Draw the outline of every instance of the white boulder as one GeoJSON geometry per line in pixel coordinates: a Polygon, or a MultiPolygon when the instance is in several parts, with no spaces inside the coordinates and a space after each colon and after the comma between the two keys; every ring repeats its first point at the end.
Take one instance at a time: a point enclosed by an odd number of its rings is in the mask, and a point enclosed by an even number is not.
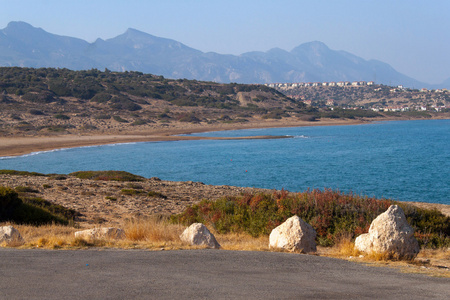
{"type": "Polygon", "coordinates": [[[121,239],[125,238],[125,233],[123,229],[112,227],[104,227],[100,228],[96,228],[79,231],[75,232],[75,236],[76,238],[91,239],[121,239]]]}
{"type": "Polygon", "coordinates": [[[386,253],[402,258],[413,259],[420,251],[419,245],[414,236],[414,230],[407,222],[404,212],[398,205],[391,205],[385,213],[383,213],[373,220],[367,234],[363,234],[357,237],[355,241],[355,245],[358,250],[364,252],[386,253]]]}
{"type": "Polygon", "coordinates": [[[293,216],[285,221],[284,223],[273,229],[269,237],[269,248],[281,248],[290,251],[300,251],[305,253],[314,252],[316,251],[316,244],[315,240],[316,236],[316,232],[311,225],[305,222],[298,216],[293,216]]]}
{"type": "Polygon", "coordinates": [[[0,228],[0,243],[5,242],[9,243],[12,242],[23,242],[23,239],[20,234],[19,231],[12,226],[3,226],[1,227],[0,228]]]}
{"type": "Polygon", "coordinates": [[[194,223],[184,230],[182,234],[180,235],[180,239],[184,242],[188,243],[191,245],[204,245],[208,247],[208,248],[212,248],[216,249],[220,248],[220,244],[217,241],[212,233],[208,230],[206,226],[201,223],[194,223]]]}

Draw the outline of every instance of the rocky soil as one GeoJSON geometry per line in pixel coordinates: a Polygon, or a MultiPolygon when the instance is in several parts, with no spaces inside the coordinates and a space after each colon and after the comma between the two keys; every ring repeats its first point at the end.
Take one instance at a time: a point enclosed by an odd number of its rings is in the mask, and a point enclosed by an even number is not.
{"type": "Polygon", "coordinates": [[[20,186],[27,186],[39,192],[35,193],[27,193],[27,197],[39,197],[52,202],[75,210],[81,214],[74,221],[82,227],[92,227],[92,224],[101,224],[111,226],[121,225],[126,219],[136,217],[144,217],[152,215],[168,215],[182,212],[186,207],[199,202],[203,199],[216,199],[226,196],[233,196],[248,192],[263,191],[262,189],[207,185],[200,182],[179,182],[165,181],[158,178],[145,179],[141,182],[125,182],[79,179],[73,176],[32,176],[0,175],[0,185],[14,188],[20,186]]]}

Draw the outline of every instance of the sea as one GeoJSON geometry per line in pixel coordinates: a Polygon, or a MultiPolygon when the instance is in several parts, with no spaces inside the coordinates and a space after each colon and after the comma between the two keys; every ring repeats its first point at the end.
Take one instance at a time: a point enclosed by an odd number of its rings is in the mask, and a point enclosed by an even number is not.
{"type": "Polygon", "coordinates": [[[283,139],[200,140],[132,143],[84,147],[37,152],[21,156],[0,158],[0,169],[7,169],[64,174],[82,170],[122,170],[146,177],[158,177],[164,180],[202,182],[206,184],[264,188],[300,192],[309,189],[330,189],[371,197],[383,198],[401,201],[416,201],[433,203],[450,204],[450,120],[415,120],[411,121],[388,121],[357,125],[335,126],[320,126],[223,131],[191,134],[195,136],[234,137],[271,135],[289,137],[283,139]]]}

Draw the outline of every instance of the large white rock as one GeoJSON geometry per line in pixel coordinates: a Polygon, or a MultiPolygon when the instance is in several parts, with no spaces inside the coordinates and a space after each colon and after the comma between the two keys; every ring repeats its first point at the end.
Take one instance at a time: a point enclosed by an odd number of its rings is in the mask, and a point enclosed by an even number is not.
{"type": "Polygon", "coordinates": [[[23,239],[20,234],[19,231],[12,226],[3,226],[1,227],[0,228],[0,243],[5,242],[9,243],[10,242],[23,242],[23,239]]]}
{"type": "Polygon", "coordinates": [[[355,241],[355,245],[358,250],[364,252],[386,253],[397,256],[401,258],[413,259],[420,251],[419,245],[414,236],[414,230],[407,222],[405,215],[402,209],[396,205],[391,205],[385,213],[383,213],[373,220],[367,234],[363,234],[357,237],[355,241]]]}
{"type": "Polygon", "coordinates": [[[104,227],[100,228],[96,228],[79,231],[75,232],[75,237],[77,238],[90,239],[121,239],[125,238],[125,233],[123,229],[111,227],[104,227]]]}
{"type": "Polygon", "coordinates": [[[184,230],[182,234],[180,235],[180,239],[184,242],[188,243],[191,245],[204,245],[208,247],[208,248],[212,248],[216,249],[220,248],[220,244],[217,241],[212,233],[208,230],[206,226],[201,223],[194,223],[184,230]]]}
{"type": "Polygon", "coordinates": [[[312,252],[316,252],[316,244],[315,240],[316,236],[316,232],[311,225],[305,222],[298,216],[293,216],[285,221],[284,223],[273,229],[269,237],[269,248],[281,248],[290,251],[300,251],[305,253],[312,252]]]}

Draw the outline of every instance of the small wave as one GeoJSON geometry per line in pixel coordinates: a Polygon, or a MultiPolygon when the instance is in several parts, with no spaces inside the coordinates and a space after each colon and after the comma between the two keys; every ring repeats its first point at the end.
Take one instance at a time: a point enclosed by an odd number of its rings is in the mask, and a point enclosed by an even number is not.
{"type": "Polygon", "coordinates": [[[294,138],[301,138],[306,139],[311,138],[309,136],[301,135],[296,135],[298,136],[294,136],[294,138]]]}
{"type": "MultiPolygon", "coordinates": [[[[124,145],[134,145],[139,143],[137,142],[128,142],[124,143],[120,143],[108,144],[104,145],[90,146],[85,146],[88,147],[95,147],[108,146],[110,147],[124,145]]],[[[141,141],[140,143],[142,143],[141,141]]]]}
{"type": "Polygon", "coordinates": [[[22,157],[28,157],[37,155],[45,153],[50,153],[55,152],[62,151],[70,149],[71,148],[60,148],[56,149],[42,151],[38,151],[25,154],[21,155],[13,156],[6,156],[0,157],[0,160],[11,159],[22,157]]]}

